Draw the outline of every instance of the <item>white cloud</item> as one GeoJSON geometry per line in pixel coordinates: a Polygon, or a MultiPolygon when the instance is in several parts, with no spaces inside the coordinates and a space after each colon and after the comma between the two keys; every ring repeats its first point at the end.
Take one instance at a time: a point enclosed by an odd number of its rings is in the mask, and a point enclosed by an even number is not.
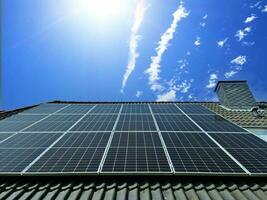
{"type": "Polygon", "coordinates": [[[217,42],[218,47],[221,47],[222,48],[227,41],[228,39],[229,38],[225,38],[225,39],[218,41],[217,42]]]}
{"type": "Polygon", "coordinates": [[[207,88],[209,88],[210,89],[215,87],[216,86],[216,82],[218,78],[217,74],[213,73],[214,74],[210,74],[209,83],[206,87],[207,88]]]}
{"type": "Polygon", "coordinates": [[[224,75],[226,79],[227,77],[227,79],[233,77],[236,73],[237,75],[237,71],[232,70],[228,72],[227,71],[224,75]]]}
{"type": "Polygon", "coordinates": [[[249,47],[254,45],[256,43],[254,42],[247,42],[246,41],[242,42],[243,47],[244,46],[248,46],[249,47]]]}
{"type": "Polygon", "coordinates": [[[232,64],[242,65],[246,63],[246,56],[239,56],[235,58],[231,61],[231,65],[232,64]]]}
{"type": "Polygon", "coordinates": [[[259,1],[254,4],[249,7],[251,8],[256,8],[260,7],[260,5],[262,1],[259,1]]]}
{"type": "Polygon", "coordinates": [[[136,97],[138,98],[144,93],[141,91],[137,91],[136,93],[136,97]]]}
{"type": "Polygon", "coordinates": [[[179,67],[181,70],[188,66],[188,61],[185,59],[180,60],[178,61],[179,67]]]}
{"type": "Polygon", "coordinates": [[[238,39],[238,41],[241,41],[247,34],[248,33],[251,31],[251,27],[246,27],[246,28],[242,30],[238,30],[235,35],[235,37],[239,38],[238,39]]]}
{"type": "Polygon", "coordinates": [[[200,46],[201,44],[200,39],[201,38],[197,36],[195,42],[193,43],[197,46],[200,46]]]}
{"type": "Polygon", "coordinates": [[[172,89],[167,92],[161,95],[158,95],[157,97],[157,101],[175,101],[176,99],[176,91],[173,89],[172,89]]]}
{"type": "Polygon", "coordinates": [[[204,22],[200,22],[200,26],[205,27],[206,23],[204,22]]]}
{"type": "Polygon", "coordinates": [[[262,12],[267,12],[267,6],[266,4],[262,10],[262,12]]]}
{"type": "Polygon", "coordinates": [[[203,16],[204,21],[206,18],[207,20],[208,14],[205,14],[205,16],[203,16]]]}
{"type": "Polygon", "coordinates": [[[191,83],[193,82],[193,79],[189,80],[190,81],[186,80],[185,80],[180,84],[176,86],[176,90],[181,92],[182,93],[187,93],[191,87],[191,83]]]}
{"type": "Polygon", "coordinates": [[[139,55],[137,51],[138,44],[138,40],[139,42],[141,36],[139,35],[138,34],[139,29],[143,20],[147,7],[145,4],[144,0],[139,0],[137,3],[134,16],[134,22],[132,27],[131,30],[130,42],[129,47],[129,55],[127,67],[126,71],[123,77],[122,86],[121,92],[122,91],[123,91],[129,77],[135,68],[136,63],[136,59],[137,59],[139,55]]]}
{"type": "Polygon", "coordinates": [[[247,17],[245,21],[244,22],[244,23],[248,23],[251,22],[257,18],[257,16],[253,14],[250,15],[252,16],[247,17]]]}
{"type": "Polygon", "coordinates": [[[162,56],[167,49],[169,44],[169,43],[173,37],[174,34],[177,27],[178,22],[187,17],[189,13],[187,12],[182,3],[181,2],[177,10],[172,14],[173,16],[173,20],[169,28],[165,31],[161,37],[159,43],[158,41],[158,46],[156,49],[156,56],[152,56],[151,59],[151,63],[149,68],[145,71],[149,76],[149,82],[150,88],[154,91],[161,91],[163,90],[163,86],[157,82],[160,80],[159,72],[160,74],[160,64],[162,56]]]}

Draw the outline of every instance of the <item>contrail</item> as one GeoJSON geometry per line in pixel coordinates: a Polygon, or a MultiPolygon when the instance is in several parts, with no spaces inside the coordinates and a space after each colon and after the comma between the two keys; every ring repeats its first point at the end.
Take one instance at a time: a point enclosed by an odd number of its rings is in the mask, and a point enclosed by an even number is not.
{"type": "Polygon", "coordinates": [[[137,59],[139,55],[137,51],[138,44],[138,40],[139,42],[141,36],[137,34],[139,33],[138,32],[142,22],[147,8],[145,4],[144,0],[139,0],[136,6],[133,25],[131,29],[131,34],[129,48],[129,55],[128,62],[127,66],[126,71],[123,77],[121,93],[123,90],[131,73],[132,73],[135,68],[136,60],[137,59]]]}
{"type": "Polygon", "coordinates": [[[162,85],[158,83],[160,70],[160,64],[162,56],[167,49],[170,41],[172,39],[176,29],[178,23],[182,18],[186,18],[189,14],[184,7],[182,3],[181,2],[177,10],[172,14],[173,16],[173,20],[169,28],[165,31],[161,37],[159,42],[158,43],[158,47],[154,50],[156,50],[156,56],[152,56],[151,59],[151,63],[149,68],[145,71],[149,76],[149,82],[150,88],[154,91],[160,91],[164,90],[162,85]]]}

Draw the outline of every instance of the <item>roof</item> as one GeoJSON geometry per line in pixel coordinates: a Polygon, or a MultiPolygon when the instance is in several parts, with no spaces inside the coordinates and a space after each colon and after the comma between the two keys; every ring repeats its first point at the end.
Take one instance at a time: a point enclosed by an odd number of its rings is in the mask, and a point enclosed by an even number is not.
{"type": "MultiPolygon", "coordinates": [[[[0,179],[0,199],[91,199],[96,200],[131,199],[138,199],[142,200],[155,199],[187,199],[206,200],[221,199],[229,200],[242,199],[246,200],[255,199],[267,199],[267,183],[266,178],[254,177],[215,177],[199,176],[195,177],[191,176],[182,177],[178,176],[147,177],[113,176],[73,176],[69,177],[55,176],[20,176],[8,177],[2,176],[0,179]]],[[[222,107],[216,102],[178,102],[188,104],[201,104],[230,120],[244,127],[267,127],[267,111],[262,111],[263,118],[254,118],[249,111],[239,111],[229,110],[222,107]]],[[[22,109],[0,113],[1,119],[29,108],[22,109]]],[[[99,102],[64,102],[67,103],[101,103],[99,102]]],[[[136,103],[144,103],[142,102],[133,102],[136,103]]],[[[65,103],[63,102],[55,102],[58,103],[65,103]]],[[[125,103],[132,103],[130,102],[122,102],[125,103]]]]}
{"type": "Polygon", "coordinates": [[[105,200],[122,200],[126,199],[133,200],[166,199],[171,200],[177,199],[187,200],[185,199],[199,200],[233,200],[237,199],[250,200],[262,200],[267,199],[267,184],[266,180],[248,180],[228,179],[223,180],[219,179],[207,179],[203,177],[203,179],[185,178],[179,178],[171,179],[167,178],[155,180],[147,177],[138,180],[135,178],[127,177],[119,179],[109,177],[93,177],[89,178],[79,177],[64,177],[66,178],[44,177],[39,178],[23,177],[18,179],[14,177],[1,179],[0,190],[0,199],[69,199],[73,200],[80,199],[105,200]]]}
{"type": "Polygon", "coordinates": [[[245,80],[233,80],[229,81],[218,81],[215,87],[214,91],[216,92],[218,87],[221,83],[247,83],[247,81],[245,80]]]}

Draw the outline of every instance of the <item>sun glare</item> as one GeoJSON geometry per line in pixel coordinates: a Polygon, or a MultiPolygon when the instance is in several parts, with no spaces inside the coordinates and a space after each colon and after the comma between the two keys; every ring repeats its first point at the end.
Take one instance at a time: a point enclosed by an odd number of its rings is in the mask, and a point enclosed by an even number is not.
{"type": "Polygon", "coordinates": [[[74,9],[74,13],[79,16],[85,18],[92,18],[99,21],[100,20],[108,20],[111,18],[117,17],[121,15],[125,10],[127,6],[126,4],[127,0],[78,0],[73,9],[74,9]]]}

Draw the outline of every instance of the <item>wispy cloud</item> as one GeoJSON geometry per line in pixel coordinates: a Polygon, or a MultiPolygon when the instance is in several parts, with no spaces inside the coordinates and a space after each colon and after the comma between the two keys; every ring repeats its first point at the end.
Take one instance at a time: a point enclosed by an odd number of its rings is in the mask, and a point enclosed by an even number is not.
{"type": "Polygon", "coordinates": [[[129,46],[129,55],[127,68],[125,73],[123,77],[122,86],[121,92],[122,91],[123,93],[123,89],[124,89],[128,79],[131,74],[135,68],[136,63],[136,59],[137,59],[139,55],[137,51],[138,45],[138,41],[139,41],[141,36],[139,35],[138,34],[141,24],[144,18],[144,17],[147,7],[145,4],[144,0],[139,0],[137,3],[134,16],[134,22],[131,29],[130,43],[129,46]]]}
{"type": "Polygon", "coordinates": [[[197,46],[200,46],[201,44],[200,39],[201,38],[197,36],[195,42],[193,43],[197,46]]]}
{"type": "Polygon", "coordinates": [[[232,70],[228,72],[227,71],[224,75],[226,79],[227,77],[227,79],[233,77],[236,73],[237,75],[237,71],[232,70]]]}
{"type": "Polygon", "coordinates": [[[241,41],[247,34],[248,33],[251,31],[251,27],[246,27],[246,28],[242,30],[238,30],[235,35],[235,37],[239,38],[238,39],[238,41],[241,41]]]}
{"type": "Polygon", "coordinates": [[[242,42],[243,47],[244,46],[248,46],[249,47],[254,45],[256,43],[254,42],[249,42],[246,41],[242,42]]]}
{"type": "Polygon", "coordinates": [[[158,46],[156,49],[156,56],[151,57],[151,61],[152,61],[149,68],[145,71],[149,76],[149,82],[150,88],[154,91],[162,91],[163,87],[162,85],[157,82],[160,80],[159,72],[160,74],[160,64],[162,56],[167,49],[170,41],[171,41],[176,30],[178,22],[187,17],[189,13],[187,12],[182,3],[181,2],[178,8],[173,14],[173,20],[169,28],[165,31],[161,37],[159,43],[158,41],[158,46]]]}
{"type": "Polygon", "coordinates": [[[266,4],[262,10],[262,12],[267,12],[267,6],[266,4]]]}
{"type": "Polygon", "coordinates": [[[213,73],[214,74],[210,74],[209,83],[210,84],[206,85],[207,86],[205,87],[210,89],[215,87],[216,86],[216,82],[218,78],[217,74],[213,73]]]}
{"type": "Polygon", "coordinates": [[[182,83],[176,86],[176,90],[181,92],[182,93],[187,93],[191,87],[192,84],[194,80],[192,79],[188,80],[185,80],[181,82],[182,83]]]}
{"type": "Polygon", "coordinates": [[[236,75],[236,74],[242,70],[243,66],[247,61],[246,56],[241,56],[241,55],[237,57],[230,61],[232,62],[229,62],[235,66],[231,66],[230,70],[224,74],[225,78],[227,78],[227,79],[232,77],[236,75]]]}
{"type": "Polygon", "coordinates": [[[232,60],[231,59],[231,64],[233,64],[242,65],[246,63],[246,56],[239,56],[237,57],[232,60]]]}
{"type": "Polygon", "coordinates": [[[202,19],[205,21],[201,22],[200,21],[200,25],[203,27],[205,27],[206,23],[205,20],[206,20],[208,16],[209,15],[205,14],[202,19]]]}
{"type": "Polygon", "coordinates": [[[188,66],[189,63],[188,63],[187,59],[183,59],[178,61],[179,69],[181,69],[181,70],[188,66]]]}
{"type": "Polygon", "coordinates": [[[138,98],[144,93],[141,91],[137,91],[136,93],[136,97],[138,98]]]}
{"type": "Polygon", "coordinates": [[[218,41],[217,42],[218,47],[221,47],[222,48],[227,41],[228,39],[229,38],[225,38],[225,39],[218,41]]]}
{"type": "Polygon", "coordinates": [[[251,16],[247,17],[245,21],[243,22],[245,23],[249,23],[256,19],[258,17],[254,14],[251,14],[251,16]]]}

